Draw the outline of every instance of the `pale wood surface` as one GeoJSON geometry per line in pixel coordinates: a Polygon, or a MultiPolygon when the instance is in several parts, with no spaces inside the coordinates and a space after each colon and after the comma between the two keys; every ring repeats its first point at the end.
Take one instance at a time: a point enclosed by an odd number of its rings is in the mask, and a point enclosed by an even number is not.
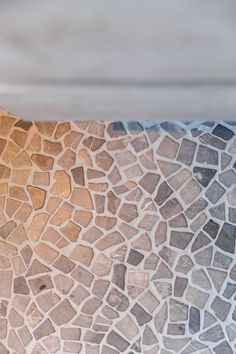
{"type": "Polygon", "coordinates": [[[49,118],[56,116],[59,120],[65,111],[69,117],[83,115],[94,118],[104,115],[113,119],[117,116],[138,114],[143,120],[151,116],[189,116],[223,114],[230,117],[235,111],[236,57],[236,0],[177,0],[173,1],[161,0],[44,0],[14,0],[6,1],[0,0],[0,17],[1,21],[0,40],[0,50],[1,106],[6,106],[9,110],[27,117],[38,117],[47,110],[49,118]],[[68,93],[67,87],[71,87],[73,94],[68,93]],[[49,90],[47,84],[51,85],[49,90]]]}

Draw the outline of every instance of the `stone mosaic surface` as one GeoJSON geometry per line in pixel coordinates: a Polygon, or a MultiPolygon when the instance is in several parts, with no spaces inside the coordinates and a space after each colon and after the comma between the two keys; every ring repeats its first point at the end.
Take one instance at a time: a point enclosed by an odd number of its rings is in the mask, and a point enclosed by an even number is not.
{"type": "Polygon", "coordinates": [[[236,220],[236,127],[231,123],[116,122],[26,122],[11,116],[0,115],[0,354],[68,353],[111,354],[121,353],[178,354],[232,354],[236,352],[236,267],[235,258],[236,220]]]}

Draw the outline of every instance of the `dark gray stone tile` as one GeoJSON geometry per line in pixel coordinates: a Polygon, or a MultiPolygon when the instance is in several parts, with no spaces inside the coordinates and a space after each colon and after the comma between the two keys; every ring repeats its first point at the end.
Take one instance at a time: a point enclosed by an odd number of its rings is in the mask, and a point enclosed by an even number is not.
{"type": "Polygon", "coordinates": [[[200,331],[200,313],[199,309],[196,308],[192,306],[191,308],[190,306],[189,319],[189,330],[191,334],[194,334],[200,331]]]}
{"type": "Polygon", "coordinates": [[[210,182],[215,175],[216,174],[216,170],[215,169],[211,169],[202,167],[194,167],[193,170],[194,176],[197,181],[204,187],[207,187],[210,182]]]}
{"type": "Polygon", "coordinates": [[[218,296],[216,296],[211,305],[211,309],[212,309],[216,317],[217,318],[221,320],[221,321],[225,321],[228,315],[231,308],[231,304],[230,303],[223,300],[218,296]]]}
{"type": "Polygon", "coordinates": [[[203,230],[213,239],[215,239],[218,233],[220,226],[216,222],[211,219],[204,225],[203,230]]]}
{"type": "Polygon", "coordinates": [[[198,149],[198,151],[196,159],[197,162],[204,164],[216,165],[217,167],[218,163],[218,152],[215,150],[214,150],[202,145],[200,145],[198,149]]]}
{"type": "Polygon", "coordinates": [[[235,250],[236,230],[236,226],[233,225],[225,222],[220,232],[216,241],[216,245],[223,250],[230,253],[234,254],[235,250]]]}
{"type": "Polygon", "coordinates": [[[152,316],[143,309],[140,305],[136,303],[132,308],[131,311],[132,315],[133,314],[137,321],[140,327],[146,323],[150,322],[152,320],[152,316]]]}
{"type": "Polygon", "coordinates": [[[233,138],[234,134],[235,135],[233,131],[226,127],[221,124],[219,124],[213,129],[212,134],[226,141],[228,141],[233,138]]]}
{"type": "Polygon", "coordinates": [[[120,335],[113,331],[111,331],[108,335],[107,339],[107,343],[112,346],[119,350],[120,352],[124,352],[128,347],[129,346],[129,342],[128,342],[122,337],[120,335]]]}
{"type": "Polygon", "coordinates": [[[214,181],[210,186],[205,193],[205,195],[210,202],[214,204],[216,204],[225,193],[227,191],[216,181],[214,181]]]}
{"type": "Polygon", "coordinates": [[[170,196],[173,192],[173,191],[167,183],[168,182],[163,182],[159,187],[157,193],[157,194],[154,200],[158,205],[162,205],[170,196]]]}
{"type": "Polygon", "coordinates": [[[115,264],[113,268],[112,282],[121,289],[124,290],[125,286],[125,282],[126,266],[123,264],[115,264]]]}
{"type": "Polygon", "coordinates": [[[172,231],[171,230],[170,241],[170,245],[177,248],[182,249],[182,250],[186,248],[192,239],[194,235],[194,234],[190,232],[172,231]]]}
{"type": "Polygon", "coordinates": [[[227,341],[224,341],[214,347],[213,350],[215,354],[233,354],[233,350],[232,349],[227,341]]]}
{"type": "Polygon", "coordinates": [[[136,266],[143,260],[144,256],[144,255],[137,251],[133,249],[130,249],[130,250],[127,261],[130,264],[136,266]]]}

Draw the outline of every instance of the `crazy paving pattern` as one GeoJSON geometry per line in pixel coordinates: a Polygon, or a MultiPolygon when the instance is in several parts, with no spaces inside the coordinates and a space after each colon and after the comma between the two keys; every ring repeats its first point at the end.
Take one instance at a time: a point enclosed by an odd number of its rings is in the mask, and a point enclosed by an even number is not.
{"type": "Polygon", "coordinates": [[[27,122],[3,114],[0,118],[0,348],[0,354],[53,353],[114,354],[119,353],[172,354],[176,353],[229,354],[236,352],[236,267],[235,258],[236,222],[236,126],[232,123],[201,123],[101,122],[27,122]]]}

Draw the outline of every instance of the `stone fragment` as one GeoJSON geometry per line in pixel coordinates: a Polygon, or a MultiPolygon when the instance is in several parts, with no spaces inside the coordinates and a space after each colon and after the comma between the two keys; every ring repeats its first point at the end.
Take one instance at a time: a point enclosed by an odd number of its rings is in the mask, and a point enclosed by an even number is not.
{"type": "Polygon", "coordinates": [[[203,309],[209,297],[209,294],[206,293],[191,286],[189,286],[186,292],[186,300],[191,304],[200,309],[203,309]]]}
{"type": "Polygon", "coordinates": [[[13,277],[12,271],[0,271],[0,297],[6,298],[10,298],[11,294],[12,280],[12,275],[13,277]]]}
{"type": "Polygon", "coordinates": [[[52,325],[51,321],[48,319],[47,319],[39,325],[33,332],[33,334],[36,340],[38,340],[44,337],[46,337],[55,332],[55,330],[53,326],[52,325]]]}
{"type": "Polygon", "coordinates": [[[54,280],[56,288],[59,292],[65,295],[70,291],[74,284],[74,281],[71,279],[61,274],[58,274],[54,276],[54,280]]]}
{"type": "Polygon", "coordinates": [[[164,262],[162,262],[159,266],[156,273],[153,275],[152,280],[165,279],[170,279],[174,276],[173,275],[171,271],[167,265],[166,266],[164,262]]]}
{"type": "Polygon", "coordinates": [[[54,138],[57,139],[61,137],[67,133],[70,129],[70,123],[68,122],[64,122],[59,124],[58,125],[56,131],[54,135],[54,138]]]}
{"type": "Polygon", "coordinates": [[[102,251],[106,249],[114,246],[123,242],[124,240],[124,239],[121,234],[117,231],[115,231],[113,232],[108,234],[96,243],[95,247],[99,250],[102,251]]]}
{"type": "Polygon", "coordinates": [[[223,296],[228,299],[230,299],[236,292],[236,284],[227,283],[227,284],[223,293],[223,296]]]}
{"type": "Polygon", "coordinates": [[[180,256],[175,269],[176,271],[184,274],[188,274],[188,272],[192,269],[194,265],[192,261],[189,256],[185,255],[181,255],[183,256],[180,256]]]}
{"type": "Polygon", "coordinates": [[[170,317],[170,321],[173,322],[184,321],[188,319],[188,306],[185,304],[181,302],[171,299],[170,300],[169,305],[170,317]]]}
{"type": "Polygon", "coordinates": [[[115,225],[117,221],[117,219],[112,217],[102,216],[97,216],[95,220],[96,225],[103,229],[105,229],[107,231],[113,228],[115,225]]]}
{"type": "Polygon", "coordinates": [[[46,263],[51,264],[57,257],[59,253],[52,248],[47,245],[47,244],[41,242],[39,243],[38,243],[34,249],[34,251],[38,256],[39,257],[45,261],[46,263]]]}
{"type": "Polygon", "coordinates": [[[12,256],[17,254],[17,248],[13,246],[6,242],[2,241],[0,241],[0,255],[7,256],[7,257],[12,256]]]}
{"type": "Polygon", "coordinates": [[[201,248],[202,248],[210,243],[210,239],[201,231],[200,232],[197,236],[192,245],[191,250],[193,252],[194,252],[200,249],[201,248]]]}
{"type": "Polygon", "coordinates": [[[217,224],[214,220],[210,219],[207,223],[203,228],[203,229],[211,238],[215,239],[218,233],[219,229],[219,224],[217,224]]]}
{"type": "Polygon", "coordinates": [[[162,128],[163,129],[171,135],[176,139],[180,139],[182,137],[186,134],[185,130],[178,124],[174,122],[168,121],[161,123],[160,125],[162,128]]]}
{"type": "Polygon", "coordinates": [[[136,153],[138,153],[143,150],[148,148],[148,143],[147,139],[145,135],[144,135],[137,137],[133,139],[132,140],[130,144],[131,144],[134,149],[136,153]]]}
{"type": "Polygon", "coordinates": [[[76,312],[67,299],[65,299],[50,312],[49,315],[52,320],[55,324],[59,326],[68,322],[75,316],[76,312]]]}
{"type": "Polygon", "coordinates": [[[211,263],[212,258],[213,248],[214,247],[210,246],[201,251],[195,254],[194,253],[194,258],[197,264],[201,265],[202,266],[209,266],[211,263]]]}
{"type": "Polygon", "coordinates": [[[51,220],[51,223],[55,225],[59,226],[71,218],[71,215],[73,210],[73,206],[70,204],[66,202],[64,202],[57,211],[51,220]]]}
{"type": "Polygon", "coordinates": [[[29,174],[29,170],[27,169],[25,170],[13,170],[12,173],[12,182],[13,184],[24,185],[22,186],[26,185],[28,178],[29,174]]]}
{"type": "Polygon", "coordinates": [[[223,225],[216,241],[216,244],[217,246],[225,251],[233,254],[235,250],[236,230],[236,226],[233,225],[228,223],[224,223],[223,225]]]}
{"type": "Polygon", "coordinates": [[[101,237],[103,234],[100,230],[93,226],[84,233],[82,239],[87,242],[92,243],[96,241],[101,238],[101,237]]]}
{"type": "Polygon", "coordinates": [[[61,271],[66,274],[70,273],[75,267],[75,263],[68,258],[68,257],[62,255],[54,262],[53,266],[60,270],[61,271]]]}
{"type": "Polygon", "coordinates": [[[215,150],[214,150],[202,145],[199,145],[197,156],[196,158],[197,162],[201,163],[205,164],[203,163],[214,165],[218,165],[218,152],[215,150]]]}
{"type": "Polygon", "coordinates": [[[34,295],[36,295],[43,291],[45,291],[53,288],[53,284],[50,276],[48,275],[42,275],[42,276],[34,278],[29,280],[29,284],[32,291],[34,295]]]}
{"type": "Polygon", "coordinates": [[[38,241],[44,229],[49,218],[49,215],[45,213],[41,213],[34,215],[32,221],[27,230],[27,233],[29,237],[32,241],[38,241]]]}
{"type": "Polygon", "coordinates": [[[207,268],[207,271],[214,286],[218,293],[219,293],[222,286],[227,276],[227,273],[220,270],[217,270],[213,268],[207,268]]]}
{"type": "Polygon", "coordinates": [[[216,204],[221,198],[225,193],[227,191],[216,181],[214,181],[208,189],[205,194],[208,199],[211,203],[216,204]]]}
{"type": "Polygon", "coordinates": [[[140,305],[136,303],[130,310],[133,315],[136,319],[139,326],[142,326],[147,323],[151,321],[152,317],[152,316],[145,311],[140,305]]]}
{"type": "Polygon", "coordinates": [[[163,329],[168,317],[168,311],[167,304],[165,301],[161,308],[157,313],[154,318],[154,323],[156,330],[158,333],[162,333],[163,331],[163,329]]]}
{"type": "Polygon", "coordinates": [[[14,169],[19,169],[31,167],[32,164],[28,154],[26,151],[23,151],[19,153],[11,162],[14,169]]]}
{"type": "Polygon", "coordinates": [[[99,277],[108,275],[110,271],[112,263],[112,262],[108,257],[101,253],[95,257],[95,258],[93,262],[93,267],[92,265],[91,271],[99,277]]]}
{"type": "Polygon", "coordinates": [[[13,186],[9,188],[9,196],[13,198],[15,198],[19,200],[26,201],[28,201],[28,198],[23,187],[15,186],[13,186]]]}
{"type": "Polygon", "coordinates": [[[210,208],[209,207],[209,212],[212,217],[215,218],[219,219],[220,220],[224,220],[224,221],[226,220],[225,209],[225,203],[221,203],[214,207],[210,208]]]}
{"type": "Polygon", "coordinates": [[[214,347],[213,349],[215,354],[233,354],[233,350],[232,349],[227,341],[224,341],[214,347]]]}
{"type": "Polygon", "coordinates": [[[11,218],[15,213],[21,204],[21,202],[11,198],[7,198],[6,202],[5,211],[8,217],[11,218]]]}
{"type": "Polygon", "coordinates": [[[212,309],[216,317],[217,318],[221,320],[221,321],[225,321],[228,315],[231,308],[231,304],[223,300],[218,296],[216,296],[211,305],[211,309],[212,309]]]}
{"type": "Polygon", "coordinates": [[[107,131],[110,137],[112,138],[116,138],[127,135],[127,133],[122,122],[111,122],[113,123],[109,123],[107,127],[107,131]]]}
{"type": "Polygon", "coordinates": [[[169,219],[178,214],[182,212],[183,209],[181,205],[177,199],[175,198],[172,199],[167,201],[159,210],[161,214],[164,219],[169,219]]]}
{"type": "Polygon", "coordinates": [[[219,175],[219,180],[225,187],[229,188],[234,184],[236,183],[236,174],[234,170],[230,169],[231,170],[227,170],[219,175]]]}
{"type": "Polygon", "coordinates": [[[219,124],[213,129],[212,134],[226,141],[227,141],[233,138],[234,134],[235,135],[233,131],[226,127],[221,124],[219,124]]]}
{"type": "Polygon", "coordinates": [[[108,280],[100,279],[96,279],[98,280],[95,280],[92,290],[92,293],[96,296],[102,300],[105,295],[106,291],[108,290],[109,284],[110,284],[108,280]]]}
{"type": "Polygon", "coordinates": [[[8,222],[7,223],[0,227],[0,236],[4,239],[8,238],[8,237],[16,227],[18,225],[12,220],[8,222]]]}
{"type": "Polygon", "coordinates": [[[193,284],[197,285],[198,286],[203,289],[208,290],[212,289],[211,288],[211,285],[209,280],[205,272],[201,269],[193,270],[191,276],[193,284]]]}
{"type": "Polygon", "coordinates": [[[76,223],[78,223],[84,227],[87,227],[92,219],[92,213],[88,211],[78,210],[76,210],[74,214],[74,221],[75,219],[76,223]]]}
{"type": "Polygon", "coordinates": [[[185,333],[185,325],[183,324],[169,324],[168,326],[167,333],[171,335],[184,335],[185,333]]]}
{"type": "Polygon", "coordinates": [[[35,187],[31,186],[27,186],[27,189],[29,193],[35,210],[40,209],[43,207],[45,201],[46,195],[46,191],[40,188],[35,187]]]}
{"type": "Polygon", "coordinates": [[[43,150],[46,154],[50,155],[54,155],[55,156],[59,154],[63,149],[62,150],[62,146],[60,142],[53,142],[48,140],[44,140],[44,145],[43,150]]]}
{"type": "Polygon", "coordinates": [[[101,151],[103,152],[98,153],[95,158],[95,161],[98,167],[106,171],[108,171],[111,167],[114,161],[112,157],[105,151],[101,151]]]}
{"type": "Polygon", "coordinates": [[[95,276],[80,266],[77,266],[73,271],[71,274],[72,277],[80,283],[88,287],[90,286],[93,280],[94,277],[95,276]]]}
{"type": "Polygon", "coordinates": [[[20,252],[24,261],[25,265],[28,267],[30,263],[32,256],[33,253],[31,247],[30,249],[30,245],[29,247],[28,245],[24,247],[20,252]]]}
{"type": "Polygon", "coordinates": [[[102,304],[102,300],[94,296],[93,296],[86,300],[81,310],[81,312],[86,314],[89,315],[94,315],[95,312],[100,308],[102,304]]]}
{"type": "Polygon", "coordinates": [[[74,166],[75,162],[76,156],[75,152],[69,149],[67,149],[58,161],[58,165],[62,167],[63,169],[67,170],[74,166]]]}
{"type": "Polygon", "coordinates": [[[174,338],[163,336],[163,342],[166,349],[171,350],[176,352],[180,352],[181,350],[182,349],[189,343],[190,339],[191,338],[184,338],[178,339],[180,338],[174,338]]]}
{"type": "Polygon", "coordinates": [[[17,351],[17,354],[25,354],[25,349],[24,349],[20,340],[15,331],[16,330],[11,329],[9,332],[7,343],[9,348],[14,349],[12,350],[17,351]]]}
{"type": "Polygon", "coordinates": [[[89,210],[93,209],[93,202],[90,194],[88,190],[84,188],[75,188],[72,193],[71,200],[72,203],[81,207],[89,210]]]}
{"type": "Polygon", "coordinates": [[[91,263],[94,254],[92,248],[82,245],[77,245],[72,251],[70,254],[70,258],[83,264],[88,267],[91,263]]]}
{"type": "Polygon", "coordinates": [[[80,185],[81,186],[85,186],[84,174],[84,170],[82,166],[75,168],[71,170],[71,171],[73,178],[73,179],[75,183],[80,185]]]}
{"type": "Polygon", "coordinates": [[[57,195],[67,198],[70,195],[71,191],[71,187],[70,176],[64,171],[56,171],[54,176],[55,180],[55,183],[51,189],[51,193],[57,195]]]}
{"type": "Polygon", "coordinates": [[[52,157],[46,156],[39,154],[33,154],[31,158],[34,163],[43,171],[48,171],[52,169],[54,160],[53,159],[52,157]]]}
{"type": "Polygon", "coordinates": [[[196,148],[196,143],[184,138],[182,141],[177,157],[177,161],[179,161],[189,166],[191,165],[193,160],[196,148]]]}
{"type": "Polygon", "coordinates": [[[121,289],[124,290],[125,288],[125,280],[126,266],[123,264],[115,264],[113,268],[112,282],[121,289]]]}
{"type": "Polygon", "coordinates": [[[109,293],[107,298],[106,299],[107,303],[112,307],[113,307],[118,311],[123,312],[127,309],[129,305],[129,301],[127,297],[122,293],[116,289],[114,287],[109,293]]]}
{"type": "Polygon", "coordinates": [[[170,159],[174,159],[176,156],[177,152],[179,148],[179,144],[175,141],[167,136],[165,136],[159,145],[157,150],[157,154],[162,157],[166,157],[170,159]]]}
{"type": "Polygon", "coordinates": [[[159,187],[157,193],[157,194],[154,200],[158,205],[162,205],[169,197],[173,192],[173,191],[170,187],[166,182],[163,182],[159,187]]]}
{"type": "Polygon", "coordinates": [[[177,248],[181,249],[185,249],[188,245],[192,239],[194,235],[193,233],[187,232],[175,231],[171,231],[170,241],[170,245],[177,248]]]}
{"type": "Polygon", "coordinates": [[[129,255],[127,259],[127,263],[128,263],[132,265],[136,266],[143,260],[144,256],[144,255],[133,249],[131,249],[129,253],[129,255]]]}
{"type": "Polygon", "coordinates": [[[203,187],[207,187],[210,182],[215,175],[216,171],[215,169],[212,169],[200,167],[194,167],[193,170],[194,176],[197,180],[203,187]]]}
{"type": "Polygon", "coordinates": [[[145,174],[139,182],[140,186],[146,190],[149,194],[151,194],[153,193],[155,189],[157,184],[158,184],[160,177],[160,175],[154,173],[148,172],[149,173],[145,174]]]}
{"type": "Polygon", "coordinates": [[[9,313],[8,318],[8,320],[12,328],[15,328],[23,326],[24,322],[24,320],[21,315],[12,308],[9,313]]]}
{"type": "Polygon", "coordinates": [[[186,278],[184,278],[177,276],[176,277],[174,285],[174,296],[178,297],[182,297],[186,289],[188,283],[188,279],[186,278]]]}
{"type": "Polygon", "coordinates": [[[47,273],[51,271],[49,268],[42,264],[38,261],[37,260],[33,260],[26,274],[26,277],[33,275],[45,273],[47,273]]]}
{"type": "Polygon", "coordinates": [[[123,220],[127,222],[129,222],[136,218],[138,215],[137,209],[136,205],[132,204],[124,203],[120,209],[118,216],[123,220]]]}

